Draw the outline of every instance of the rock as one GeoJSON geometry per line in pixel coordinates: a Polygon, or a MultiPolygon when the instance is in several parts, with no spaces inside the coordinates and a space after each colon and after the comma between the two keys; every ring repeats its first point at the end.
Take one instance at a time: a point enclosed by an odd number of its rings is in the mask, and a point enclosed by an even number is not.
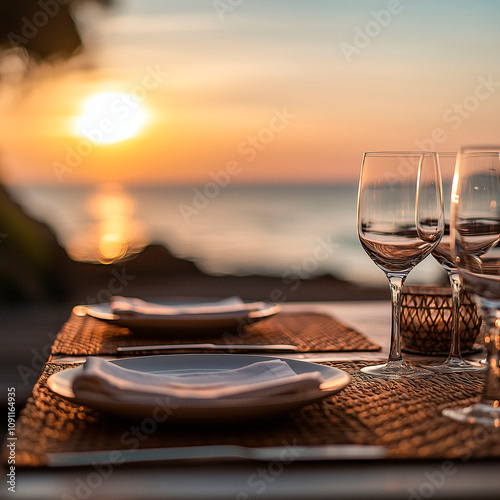
{"type": "Polygon", "coordinates": [[[148,246],[139,254],[127,261],[110,265],[75,262],[68,255],[48,226],[27,215],[22,209],[10,196],[5,188],[0,185],[0,280],[2,284],[0,288],[0,300],[16,301],[55,300],[79,293],[83,289],[87,290],[92,289],[98,290],[108,287],[111,279],[117,276],[133,276],[141,276],[141,279],[153,279],[158,277],[201,274],[194,263],[174,256],[163,246],[156,244],[148,246]]]}
{"type": "Polygon", "coordinates": [[[59,271],[60,267],[68,260],[68,256],[48,227],[25,214],[20,206],[12,200],[6,189],[0,185],[0,278],[2,285],[0,289],[0,299],[9,300],[20,300],[41,299],[47,297],[55,297],[65,293],[64,278],[59,271]]]}
{"type": "Polygon", "coordinates": [[[158,244],[151,244],[145,248],[142,252],[132,259],[123,264],[130,273],[144,276],[145,277],[151,277],[159,275],[164,276],[199,274],[202,273],[193,262],[178,258],[172,255],[170,251],[162,245],[158,244]]]}

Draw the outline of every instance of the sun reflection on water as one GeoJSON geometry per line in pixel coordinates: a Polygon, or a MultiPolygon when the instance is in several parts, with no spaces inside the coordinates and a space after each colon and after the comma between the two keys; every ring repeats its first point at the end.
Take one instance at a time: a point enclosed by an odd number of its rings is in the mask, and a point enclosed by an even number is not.
{"type": "Polygon", "coordinates": [[[109,264],[129,257],[141,251],[147,243],[147,238],[145,230],[142,224],[133,218],[136,211],[136,200],[119,185],[111,184],[100,186],[88,199],[85,206],[87,213],[93,217],[96,221],[82,228],[82,231],[68,244],[68,252],[73,259],[81,261],[94,262],[109,264]]]}

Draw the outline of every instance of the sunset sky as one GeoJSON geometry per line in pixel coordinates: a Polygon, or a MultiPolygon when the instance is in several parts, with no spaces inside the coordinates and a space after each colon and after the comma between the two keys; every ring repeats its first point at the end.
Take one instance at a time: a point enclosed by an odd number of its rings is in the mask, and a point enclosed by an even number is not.
{"type": "Polygon", "coordinates": [[[462,144],[500,142],[500,29],[500,3],[495,1],[428,0],[332,1],[205,0],[201,1],[117,0],[114,9],[89,9],[79,16],[88,50],[84,56],[50,70],[42,67],[33,83],[0,86],[0,176],[5,183],[75,183],[108,181],[175,184],[204,183],[226,172],[234,183],[355,181],[364,150],[454,150],[462,144]]]}

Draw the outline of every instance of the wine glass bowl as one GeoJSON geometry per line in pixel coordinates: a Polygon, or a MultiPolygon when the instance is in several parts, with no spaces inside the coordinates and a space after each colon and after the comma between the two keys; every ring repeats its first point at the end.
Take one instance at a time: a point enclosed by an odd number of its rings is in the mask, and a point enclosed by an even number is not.
{"type": "Polygon", "coordinates": [[[485,324],[486,370],[486,378],[484,388],[479,403],[466,408],[444,410],[443,414],[457,420],[472,423],[478,423],[500,427],[500,248],[498,244],[500,240],[500,146],[492,147],[466,147],[460,151],[455,172],[451,201],[451,242],[454,259],[466,289],[472,293],[485,324]]]}
{"type": "Polygon", "coordinates": [[[362,368],[363,373],[388,379],[410,378],[431,375],[431,371],[409,364],[402,356],[400,335],[401,293],[404,282],[409,272],[420,262],[429,255],[442,236],[444,228],[441,180],[438,161],[436,153],[414,152],[375,152],[363,154],[358,196],[358,234],[361,245],[373,261],[387,276],[391,290],[392,304],[392,322],[390,352],[386,364],[362,368]]]}
{"type": "Polygon", "coordinates": [[[460,311],[462,300],[462,281],[457,269],[452,252],[450,234],[450,210],[451,190],[456,164],[457,152],[440,152],[438,155],[441,175],[443,183],[443,190],[446,194],[443,197],[444,214],[445,222],[444,234],[437,246],[433,249],[432,254],[436,260],[443,268],[447,274],[450,283],[452,300],[451,328],[450,347],[446,360],[443,363],[428,365],[432,370],[447,373],[480,370],[485,369],[482,365],[470,363],[462,358],[461,340],[460,331],[460,311]]]}
{"type": "Polygon", "coordinates": [[[450,236],[450,203],[452,182],[456,165],[457,152],[439,152],[438,157],[443,187],[443,209],[445,224],[443,235],[437,246],[433,249],[432,254],[435,259],[443,268],[448,273],[452,272],[457,273],[456,265],[452,254],[450,236]]]}

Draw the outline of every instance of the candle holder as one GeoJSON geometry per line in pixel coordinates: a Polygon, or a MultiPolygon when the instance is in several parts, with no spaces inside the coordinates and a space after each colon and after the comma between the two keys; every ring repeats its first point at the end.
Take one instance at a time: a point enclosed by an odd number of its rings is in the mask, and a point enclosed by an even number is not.
{"type": "MultiPolygon", "coordinates": [[[[452,306],[451,287],[427,285],[429,286],[407,286],[403,289],[402,300],[401,329],[401,343],[403,351],[409,353],[442,356],[447,356],[450,350],[451,338],[452,306]]],[[[470,295],[465,290],[462,294],[462,302],[460,310],[460,340],[461,350],[464,354],[473,351],[475,342],[479,335],[482,321],[478,314],[475,303],[470,295]]]]}

